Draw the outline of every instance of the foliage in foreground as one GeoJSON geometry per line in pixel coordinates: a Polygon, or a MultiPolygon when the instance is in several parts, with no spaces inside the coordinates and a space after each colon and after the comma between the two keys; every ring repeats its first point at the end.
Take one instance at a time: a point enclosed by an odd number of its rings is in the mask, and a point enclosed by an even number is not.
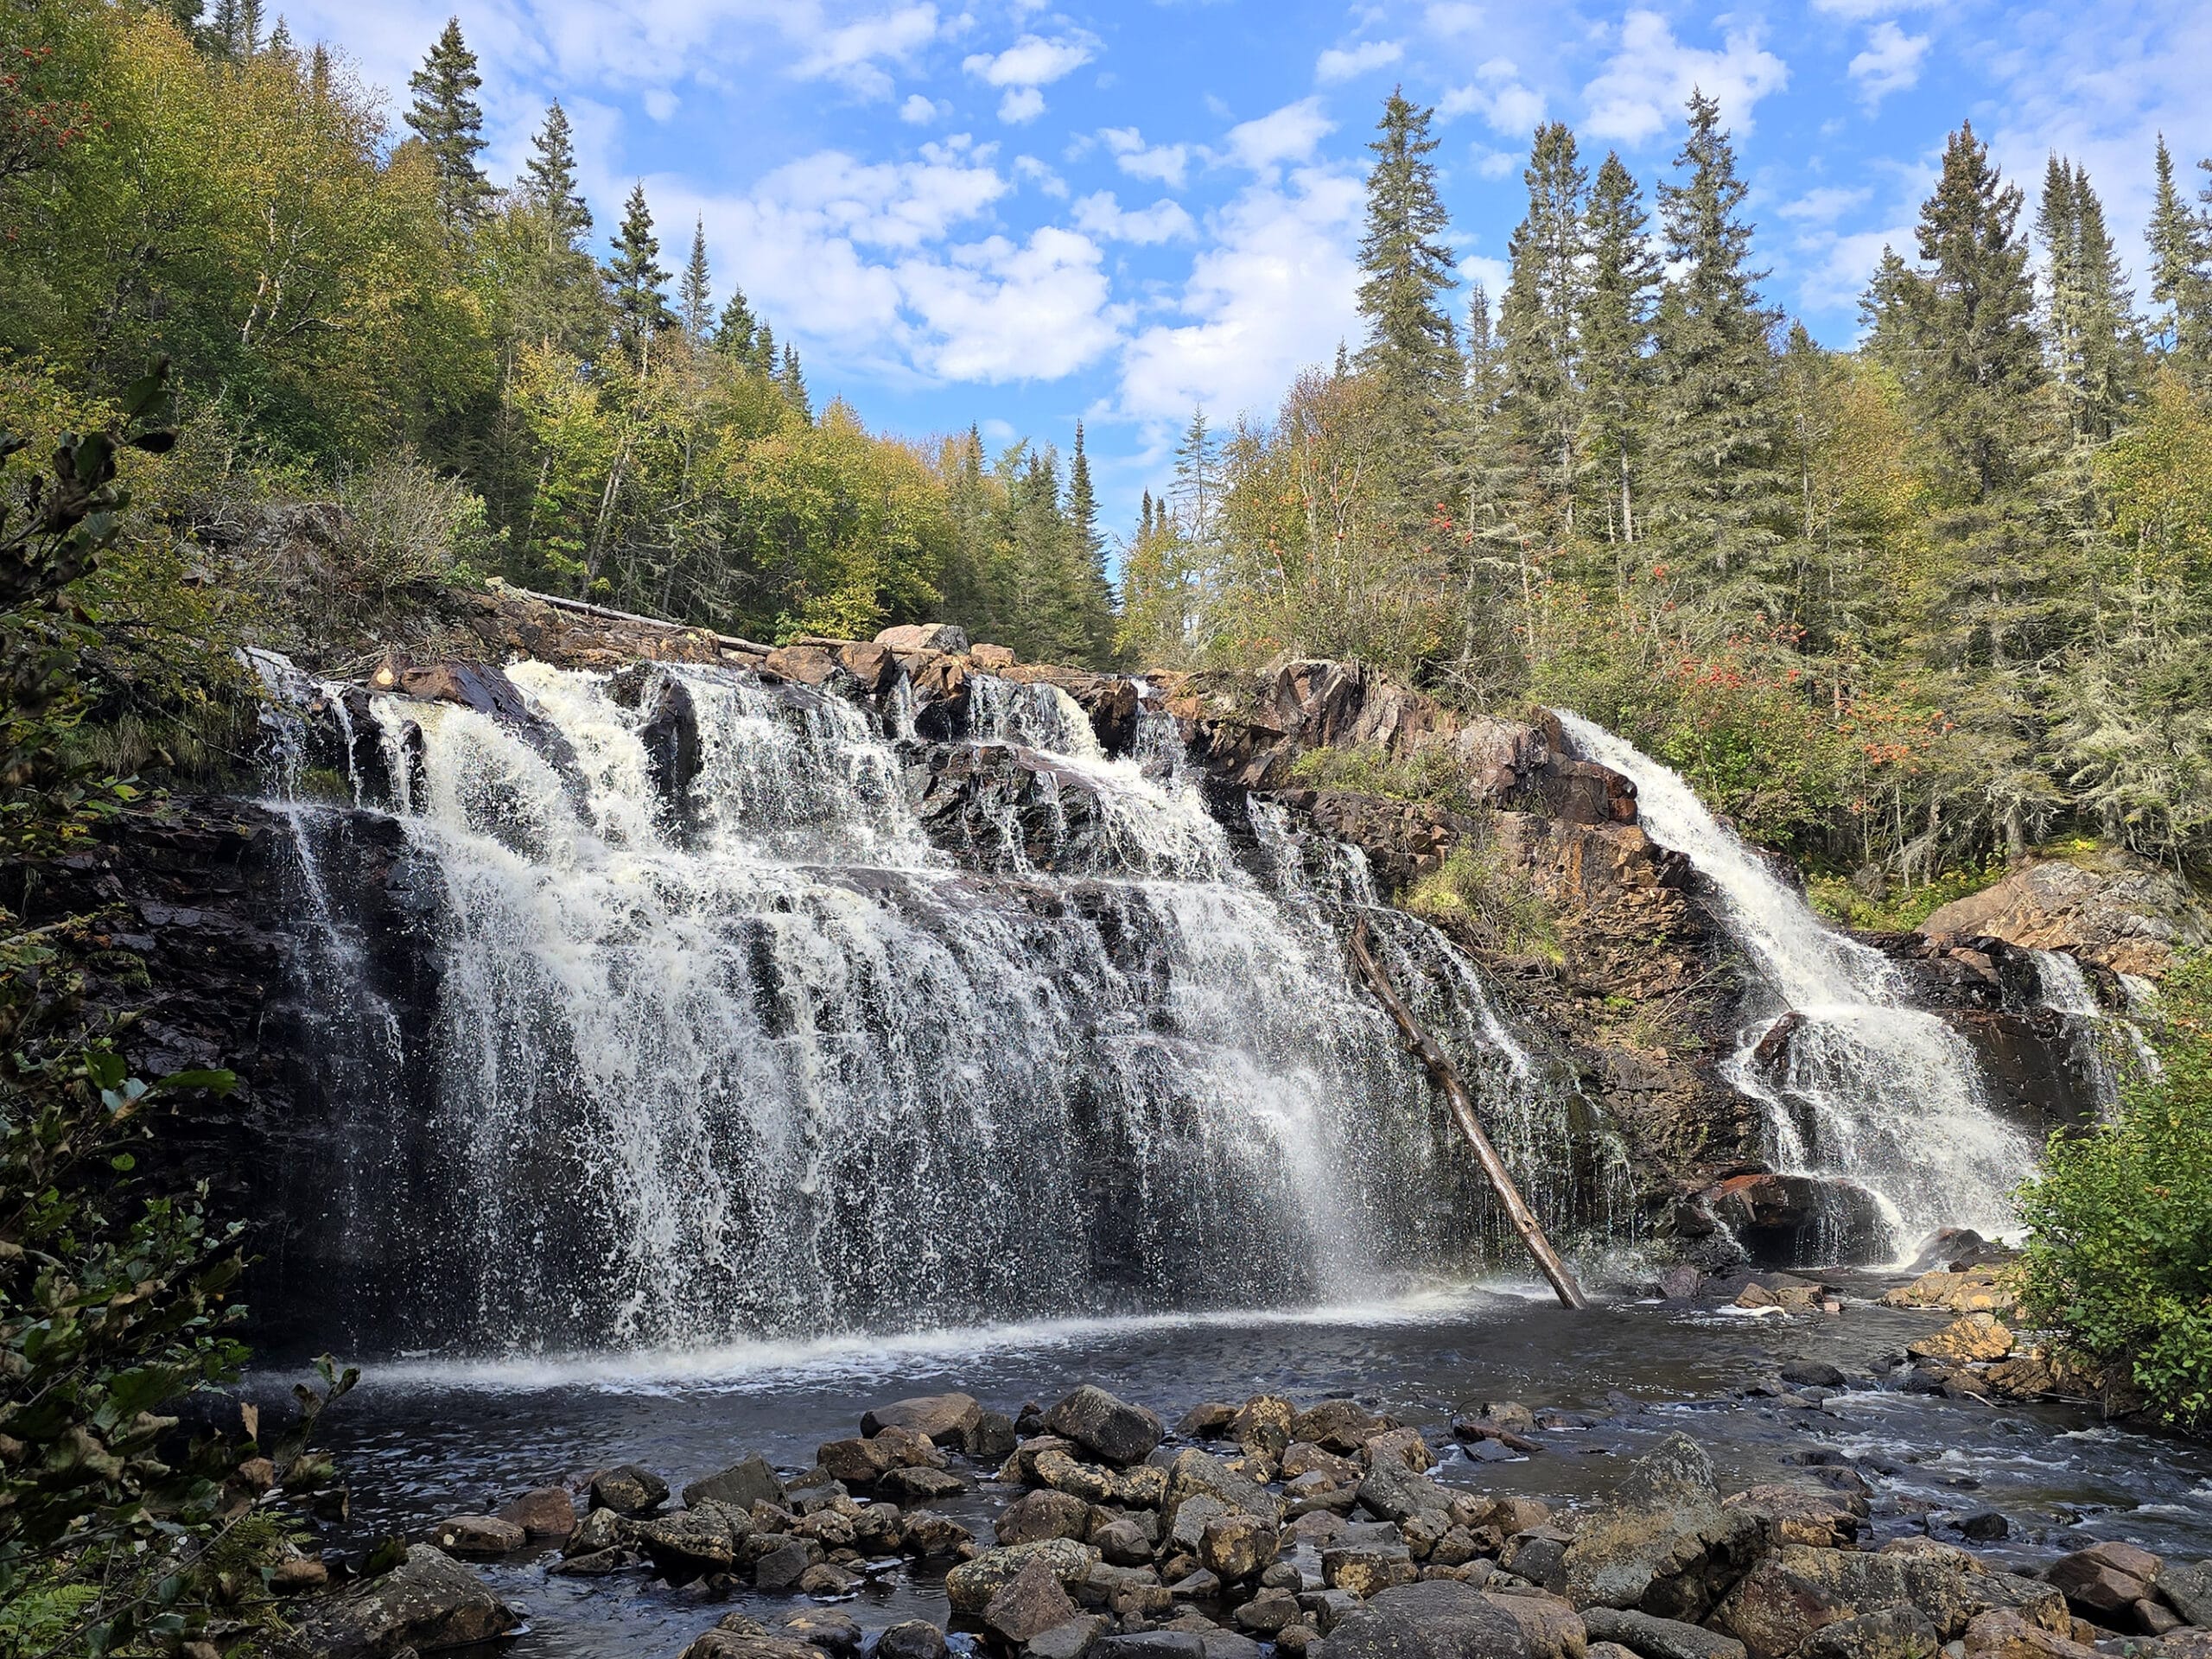
{"type": "Polygon", "coordinates": [[[2078,1354],[2120,1373],[2166,1420],[2198,1428],[2212,1423],[2212,955],[2197,953],[2180,963],[2164,984],[2165,1032],[2160,1048],[2164,1075],[2132,1090],[2114,1119],[2082,1137],[2054,1136],[2044,1173],[2024,1194],[2023,1214],[2034,1232],[2024,1259],[2028,1306],[2078,1354]]]}

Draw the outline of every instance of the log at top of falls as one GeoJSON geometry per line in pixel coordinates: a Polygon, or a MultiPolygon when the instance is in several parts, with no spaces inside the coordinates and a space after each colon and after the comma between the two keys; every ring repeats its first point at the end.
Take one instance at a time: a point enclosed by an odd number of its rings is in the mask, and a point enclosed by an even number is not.
{"type": "Polygon", "coordinates": [[[1491,1185],[1532,1257],[1552,1286],[1563,1306],[1583,1309],[1588,1303],[1576,1279],[1553,1249],[1537,1219],[1519,1192],[1503,1161],[1482,1126],[1472,1099],[1455,1066],[1400,999],[1367,946],[1368,925],[1364,915],[1358,919],[1351,939],[1351,950],[1360,971],[1399,1028],[1410,1052],[1421,1061],[1433,1085],[1444,1094],[1491,1185]]]}

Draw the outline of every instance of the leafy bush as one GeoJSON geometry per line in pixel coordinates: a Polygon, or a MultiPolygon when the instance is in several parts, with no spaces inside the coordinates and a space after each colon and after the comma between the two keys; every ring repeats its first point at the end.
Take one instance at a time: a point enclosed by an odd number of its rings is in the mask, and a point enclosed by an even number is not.
{"type": "Polygon", "coordinates": [[[2076,1355],[2125,1376],[2168,1421],[2198,1427],[2212,1422],[2212,955],[2200,953],[2180,963],[2163,987],[2167,1026],[2160,1044],[2164,1076],[2130,1092],[2116,1117],[2082,1137],[2054,1136],[2043,1174],[2023,1193],[2023,1215],[2033,1230],[2024,1262],[2027,1304],[2076,1355]]]}
{"type": "Polygon", "coordinates": [[[1479,805],[1470,791],[1461,766],[1447,749],[1439,747],[1424,747],[1395,760],[1377,745],[1358,745],[1308,749],[1298,754],[1292,766],[1292,779],[1302,785],[1427,804],[1467,815],[1479,810],[1479,805]]]}

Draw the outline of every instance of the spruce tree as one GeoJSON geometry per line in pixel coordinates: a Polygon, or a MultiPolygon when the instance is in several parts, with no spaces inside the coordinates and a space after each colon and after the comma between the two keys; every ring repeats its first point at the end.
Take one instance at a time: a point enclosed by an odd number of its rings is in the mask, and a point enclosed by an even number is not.
{"type": "Polygon", "coordinates": [[[2171,363],[2192,384],[2202,387],[2212,375],[2212,228],[2183,199],[2175,180],[2171,153],[2161,134],[2155,154],[2155,191],[2153,209],[2147,233],[2151,262],[2151,297],[2165,310],[2159,327],[2159,342],[2171,363]]]}
{"type": "Polygon", "coordinates": [[[517,247],[504,285],[515,334],[548,349],[558,349],[585,361],[596,358],[609,327],[604,278],[586,243],[594,219],[578,189],[571,130],[558,102],[548,107],[516,189],[505,206],[517,247]]]}
{"type": "Polygon", "coordinates": [[[725,302],[714,332],[714,344],[718,351],[741,363],[752,366],[753,339],[758,322],[741,289],[734,287],[730,298],[725,302]]]}
{"type": "Polygon", "coordinates": [[[2045,251],[2047,281],[2044,331],[2051,372],[2069,430],[2076,439],[2097,443],[2111,436],[2139,390],[2140,344],[2131,300],[2103,218],[2101,205],[2085,172],[2053,155],[2049,159],[2037,226],[2045,251]]]}
{"type": "Polygon", "coordinates": [[[760,323],[753,338],[751,361],[756,372],[769,378],[776,378],[781,373],[782,361],[777,349],[772,328],[764,318],[760,323]]]}
{"type": "Polygon", "coordinates": [[[1510,276],[1499,319],[1510,379],[1509,404],[1516,426],[1537,461],[1538,475],[1563,532],[1571,536],[1583,410],[1578,322],[1586,254],[1583,219],[1586,174],[1579,162],[1574,136],[1562,122],[1538,128],[1525,177],[1529,194],[1528,211],[1510,241],[1510,276]]]}
{"type": "Polygon", "coordinates": [[[613,257],[604,270],[614,314],[616,340],[634,365],[644,367],[654,336],[677,323],[664,289],[671,273],[658,264],[659,245],[641,182],[632,186],[615,240],[613,257]]]}
{"type": "Polygon", "coordinates": [[[811,405],[798,354],[794,346],[787,343],[782,348],[781,369],[779,383],[787,400],[806,420],[812,420],[811,405]]]}
{"type": "Polygon", "coordinates": [[[415,99],[403,118],[429,151],[436,176],[439,206],[448,233],[466,233],[486,213],[493,191],[476,159],[486,145],[481,134],[482,111],[474,97],[482,84],[475,57],[465,43],[457,17],[452,17],[409,85],[415,99]]]}
{"type": "Polygon", "coordinates": [[[1525,673],[1533,573],[1527,556],[1530,538],[1521,521],[1524,473],[1510,408],[1513,388],[1507,349],[1494,327],[1487,290],[1480,283],[1472,287],[1465,334],[1465,365],[1451,447],[1452,486],[1457,530],[1452,560],[1459,584],[1459,643],[1450,676],[1472,706],[1487,707],[1521,685],[1525,673]]]}
{"type": "Polygon", "coordinates": [[[1583,449],[1590,483],[1605,505],[1608,537],[1627,545],[1637,540],[1639,472],[1643,458],[1646,404],[1651,373],[1649,355],[1654,313],[1662,280],[1662,266],[1649,241],[1647,220],[1637,183],[1617,154],[1609,154],[1596,176],[1584,222],[1589,273],[1581,288],[1579,333],[1585,391],[1583,449]]]}
{"type": "Polygon", "coordinates": [[[1449,219],[1437,193],[1433,155],[1440,142],[1429,135],[1433,111],[1407,101],[1400,89],[1387,99],[1376,138],[1368,146],[1377,158],[1367,179],[1365,227],[1358,254],[1363,276],[1357,303],[1369,333],[1358,359],[1361,368],[1380,376],[1389,415],[1405,440],[1416,447],[1436,432],[1453,393],[1459,366],[1453,323],[1440,296],[1455,283],[1453,256],[1444,239],[1449,219]]]}
{"type": "Polygon", "coordinates": [[[1751,226],[1738,215],[1746,192],[1716,102],[1694,91],[1688,103],[1688,134],[1675,163],[1684,177],[1658,186],[1667,258],[1681,273],[1664,288],[1654,323],[1652,423],[1649,437],[1651,506],[1645,518],[1669,556],[1688,572],[1703,567],[1713,574],[1717,613],[1770,609],[1773,602],[1766,561],[1788,511],[1776,460],[1772,331],[1777,316],[1759,303],[1756,286],[1766,273],[1749,267],[1751,226]]]}
{"type": "Polygon", "coordinates": [[[1097,505],[1086,448],[1084,425],[1077,420],[1070,467],[1065,509],[1079,591],[1078,613],[1084,640],[1083,661],[1089,666],[1104,667],[1112,658],[1116,623],[1106,561],[1106,540],[1099,527],[1097,505]]]}
{"type": "Polygon", "coordinates": [[[710,272],[703,232],[703,218],[695,218],[695,232],[690,256],[678,288],[678,309],[686,335],[695,342],[704,342],[712,317],[710,272]]]}

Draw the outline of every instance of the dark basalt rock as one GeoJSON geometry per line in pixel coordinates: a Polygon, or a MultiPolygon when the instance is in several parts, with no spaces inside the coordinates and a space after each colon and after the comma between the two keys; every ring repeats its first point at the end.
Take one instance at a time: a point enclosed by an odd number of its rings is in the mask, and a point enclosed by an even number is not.
{"type": "Polygon", "coordinates": [[[619,672],[608,684],[608,696],[620,705],[645,712],[638,734],[645,753],[648,771],[657,792],[671,809],[681,807],[686,791],[702,768],[703,762],[696,708],[689,689],[665,669],[641,663],[619,672]]]}
{"type": "Polygon", "coordinates": [[[1769,1173],[1732,1175],[1700,1196],[1713,1217],[1730,1230],[1757,1265],[1783,1268],[1866,1263],[1885,1260],[1890,1252],[1886,1223],[1872,1194],[1856,1184],[1838,1179],[1769,1173]]]}

